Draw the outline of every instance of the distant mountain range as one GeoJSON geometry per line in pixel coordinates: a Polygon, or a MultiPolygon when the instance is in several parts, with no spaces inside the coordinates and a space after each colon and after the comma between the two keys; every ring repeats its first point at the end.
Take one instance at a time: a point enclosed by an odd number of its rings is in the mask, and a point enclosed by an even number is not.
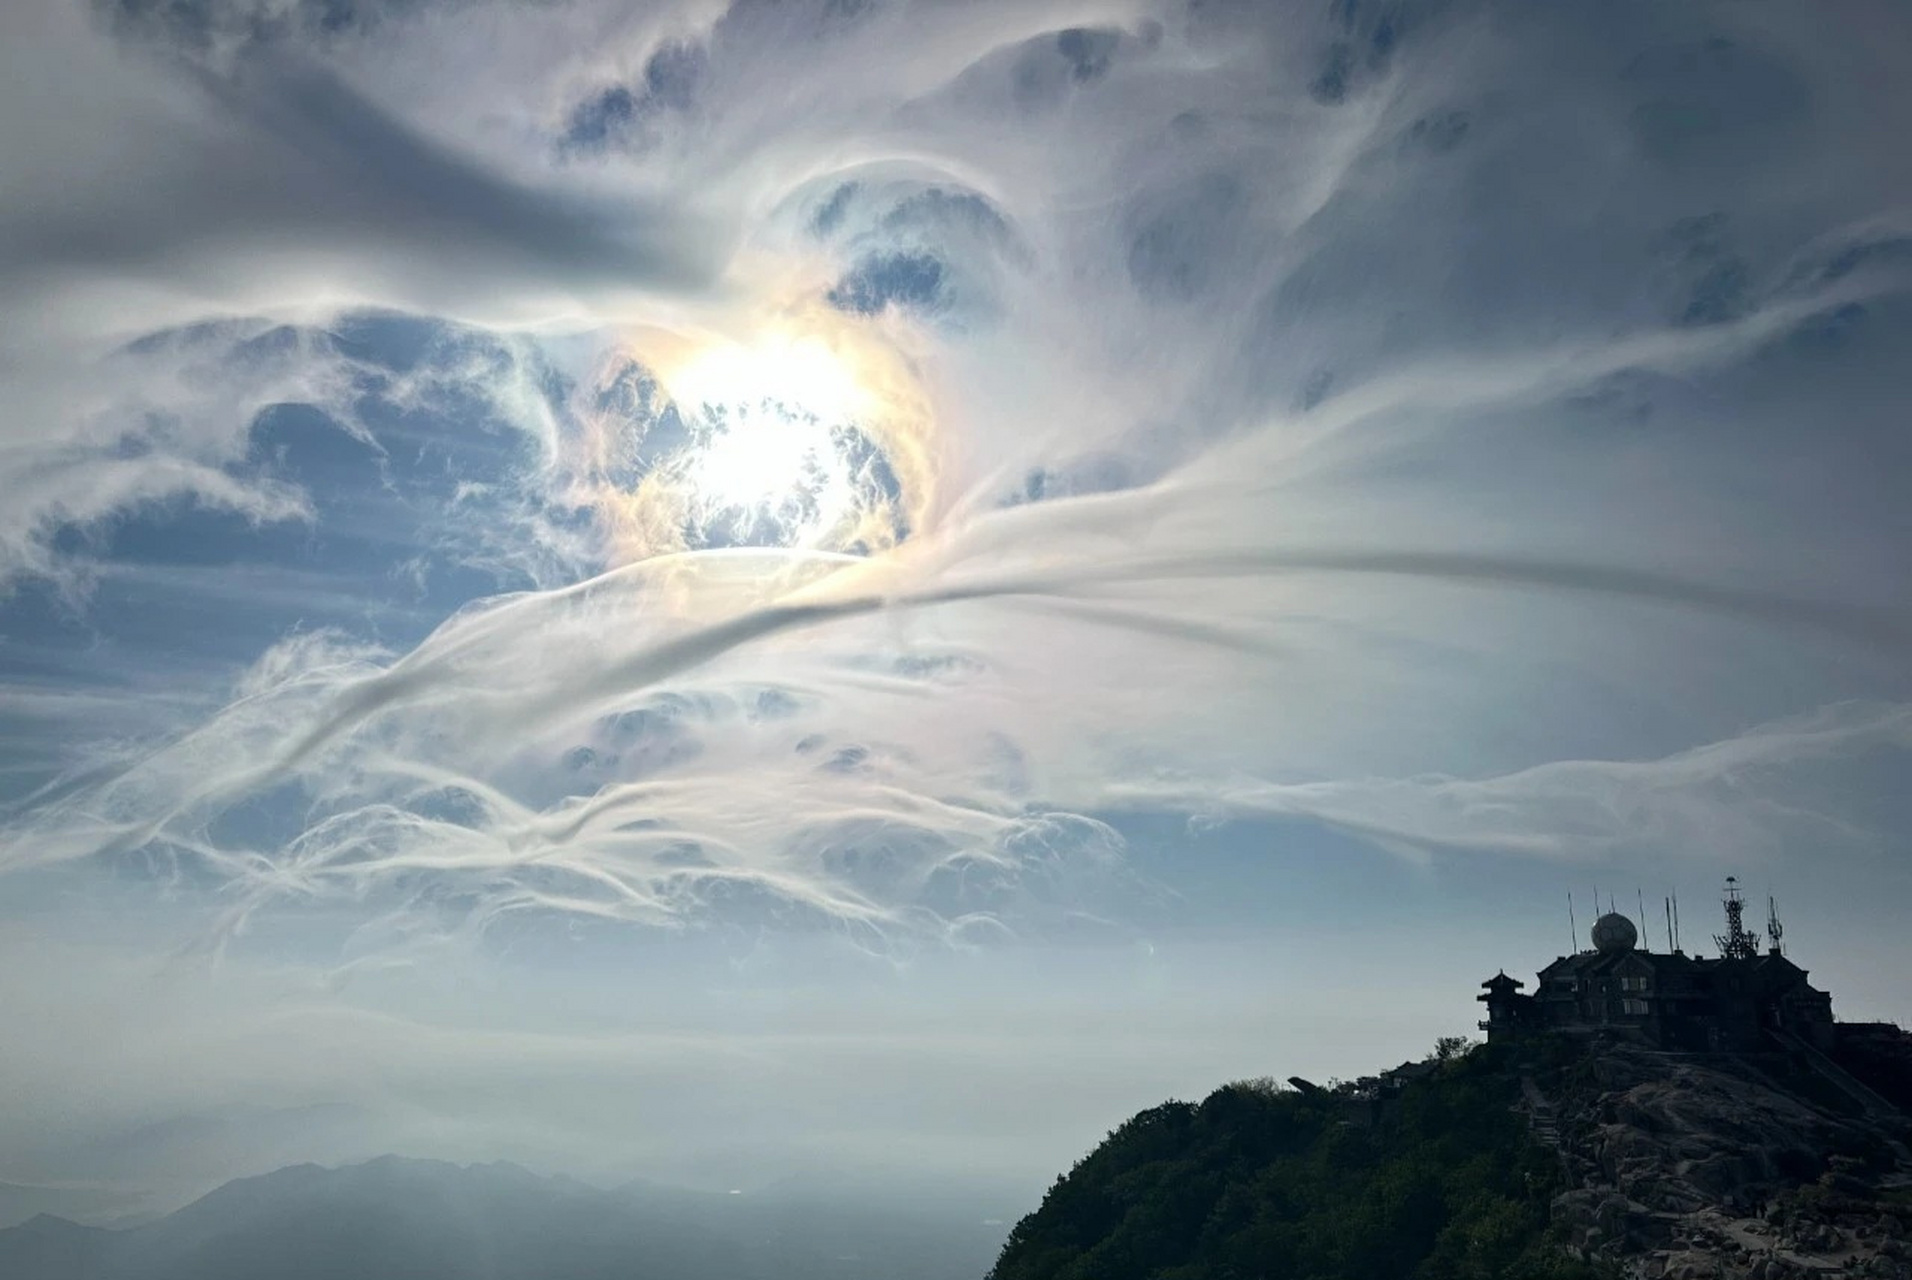
{"type": "Polygon", "coordinates": [[[982,1195],[824,1178],[792,1180],[746,1196],[702,1193],[639,1182],[608,1190],[563,1177],[543,1177],[511,1164],[470,1165],[387,1157],[338,1169],[305,1164],[232,1182],[158,1222],[123,1230],[96,1229],[45,1213],[0,1233],[0,1277],[10,1280],[346,1280],[404,1276],[408,1280],[952,1280],[975,1280],[990,1268],[1019,1204],[982,1195]]]}
{"type": "Polygon", "coordinates": [[[42,1214],[82,1218],[90,1222],[123,1225],[148,1219],[153,1215],[139,1216],[145,1198],[140,1194],[105,1186],[40,1185],[0,1182],[0,1229],[17,1225],[42,1214]]]}

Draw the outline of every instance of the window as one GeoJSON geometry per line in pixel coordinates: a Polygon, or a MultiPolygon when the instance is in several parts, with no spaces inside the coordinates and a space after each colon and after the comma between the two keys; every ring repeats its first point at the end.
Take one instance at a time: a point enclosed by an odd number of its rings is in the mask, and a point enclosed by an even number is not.
{"type": "Polygon", "coordinates": [[[1627,998],[1622,1001],[1623,1013],[1630,1016],[1645,1016],[1648,1012],[1648,1005],[1646,1001],[1635,998],[1627,998]]]}
{"type": "Polygon", "coordinates": [[[1648,990],[1649,979],[1644,975],[1621,977],[1621,990],[1626,991],[1634,991],[1643,992],[1648,990]]]}

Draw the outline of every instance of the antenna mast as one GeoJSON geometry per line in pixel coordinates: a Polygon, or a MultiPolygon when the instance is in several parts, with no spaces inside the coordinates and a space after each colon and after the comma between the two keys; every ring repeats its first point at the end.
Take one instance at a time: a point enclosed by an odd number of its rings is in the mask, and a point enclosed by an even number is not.
{"type": "Polygon", "coordinates": [[[1757,954],[1761,935],[1745,929],[1743,921],[1744,904],[1736,876],[1729,876],[1726,880],[1722,904],[1726,914],[1727,932],[1714,938],[1725,959],[1753,959],[1757,954]]]}
{"type": "MultiPolygon", "coordinates": [[[[1639,913],[1638,917],[1640,934],[1643,944],[1647,943],[1646,926],[1646,918],[1644,906],[1643,890],[1636,886],[1636,897],[1638,901],[1639,913]]],[[[1650,950],[1650,945],[1645,948],[1650,950]]]]}
{"type": "Polygon", "coordinates": [[[1570,944],[1569,955],[1578,953],[1578,933],[1574,913],[1572,894],[1569,889],[1568,894],[1568,902],[1570,922],[1570,944]]]}
{"type": "Polygon", "coordinates": [[[1777,914],[1775,897],[1769,896],[1769,912],[1767,926],[1767,934],[1772,952],[1776,954],[1783,954],[1781,943],[1783,928],[1777,914]]]}

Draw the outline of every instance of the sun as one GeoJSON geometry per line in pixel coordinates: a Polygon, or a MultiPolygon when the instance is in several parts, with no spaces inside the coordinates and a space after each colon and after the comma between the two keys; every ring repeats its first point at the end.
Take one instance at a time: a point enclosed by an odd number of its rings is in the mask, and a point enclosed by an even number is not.
{"type": "Polygon", "coordinates": [[[616,556],[641,558],[665,552],[748,547],[873,554],[910,537],[934,496],[935,416],[923,351],[913,331],[857,323],[827,308],[792,305],[764,312],[723,314],[723,326],[641,326],[630,331],[606,370],[584,447],[603,482],[596,494],[616,556]]]}
{"type": "Polygon", "coordinates": [[[668,372],[664,383],[690,434],[690,444],[672,463],[673,475],[684,488],[694,518],[707,524],[718,519],[773,527],[781,540],[810,541],[849,518],[858,496],[845,441],[857,430],[870,405],[850,367],[825,343],[816,339],[786,338],[743,344],[712,345],[668,372]]]}
{"type": "Polygon", "coordinates": [[[695,496],[706,504],[725,509],[747,510],[776,504],[785,495],[804,490],[819,475],[828,476],[836,446],[830,425],[803,410],[761,406],[734,406],[713,428],[706,443],[686,457],[682,475],[695,496]]]}
{"type": "Polygon", "coordinates": [[[862,412],[867,399],[848,363],[820,338],[782,338],[764,340],[754,345],[730,344],[705,348],[667,375],[667,387],[679,404],[715,406],[769,402],[783,405],[821,419],[850,420],[862,412]]]}

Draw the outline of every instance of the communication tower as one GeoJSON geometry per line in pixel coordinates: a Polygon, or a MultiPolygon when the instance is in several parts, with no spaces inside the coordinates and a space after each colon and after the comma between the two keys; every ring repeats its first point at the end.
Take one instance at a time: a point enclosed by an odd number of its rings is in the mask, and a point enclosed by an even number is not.
{"type": "Polygon", "coordinates": [[[1727,932],[1714,938],[1724,959],[1746,960],[1756,958],[1761,938],[1757,932],[1750,932],[1744,927],[1743,916],[1744,903],[1737,878],[1729,875],[1725,882],[1723,904],[1727,921],[1727,932]]]}

